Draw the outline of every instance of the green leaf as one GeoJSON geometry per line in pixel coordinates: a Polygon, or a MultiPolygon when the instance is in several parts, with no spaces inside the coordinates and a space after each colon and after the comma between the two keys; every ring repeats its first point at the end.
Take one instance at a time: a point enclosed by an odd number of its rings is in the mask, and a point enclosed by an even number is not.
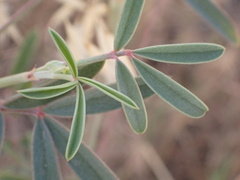
{"type": "Polygon", "coordinates": [[[128,97],[112,88],[96,81],[88,78],[82,77],[77,78],[82,82],[88,85],[96,88],[101,91],[107,95],[120,102],[130,107],[131,108],[138,109],[138,107],[135,102],[128,97]]]}
{"type": "Polygon", "coordinates": [[[127,119],[132,129],[137,133],[143,133],[146,131],[147,127],[147,115],[146,110],[141,93],[137,84],[135,80],[130,72],[124,64],[120,61],[116,61],[116,76],[117,80],[118,90],[122,93],[134,100],[139,108],[139,110],[137,110],[130,108],[123,104],[123,108],[127,119]]]}
{"type": "Polygon", "coordinates": [[[1,152],[2,143],[3,145],[4,133],[5,127],[4,120],[2,114],[0,114],[0,150],[1,152]]]}
{"type": "Polygon", "coordinates": [[[188,90],[170,78],[164,74],[155,69],[148,65],[134,58],[133,59],[134,65],[145,82],[152,90],[164,100],[178,110],[186,115],[194,118],[198,118],[203,116],[208,110],[207,106],[204,103],[188,90]]]}
{"type": "Polygon", "coordinates": [[[37,37],[37,35],[35,31],[33,31],[28,34],[20,49],[18,56],[14,63],[11,73],[11,74],[15,74],[20,73],[26,71],[29,66],[30,62],[33,58],[33,55],[36,49],[37,37]]]}
{"type": "Polygon", "coordinates": [[[10,172],[6,171],[8,172],[0,172],[0,180],[31,180],[31,178],[26,177],[20,174],[16,174],[16,171],[14,175],[13,172],[9,171],[10,172]]]}
{"type": "Polygon", "coordinates": [[[91,64],[84,66],[80,66],[78,69],[78,75],[81,76],[85,77],[92,78],[101,70],[105,63],[105,61],[100,61],[102,62],[99,62],[91,64]]]}
{"type": "Polygon", "coordinates": [[[78,75],[78,71],[76,63],[71,53],[62,37],[55,31],[53,29],[49,28],[49,32],[55,44],[58,49],[62,54],[64,56],[67,63],[70,69],[71,73],[74,77],[77,77],[78,75]]]}
{"type": "Polygon", "coordinates": [[[184,0],[189,4],[206,20],[220,33],[227,39],[233,42],[236,42],[237,40],[236,34],[233,26],[224,13],[219,10],[211,1],[207,0],[184,0]]]}
{"type": "MultiPolygon", "coordinates": [[[[114,174],[89,148],[83,143],[82,143],[79,149],[76,154],[72,160],[68,162],[71,167],[81,179],[86,180],[116,180],[118,179],[114,174]]],[[[69,135],[68,131],[61,125],[55,121],[47,117],[45,117],[45,121],[47,125],[52,136],[54,142],[57,148],[62,155],[65,155],[65,148],[67,144],[67,140],[69,135]]]]}
{"type": "MultiPolygon", "coordinates": [[[[93,88],[86,90],[85,94],[86,98],[86,113],[89,114],[93,114],[100,113],[113,110],[120,108],[121,108],[121,103],[108,96],[102,92],[94,88],[93,88]]],[[[73,115],[74,111],[75,104],[74,103],[76,98],[75,94],[70,96],[64,97],[53,102],[49,104],[43,108],[43,111],[48,114],[58,116],[63,116],[70,117],[73,115]]],[[[136,80],[141,91],[143,97],[146,98],[154,94],[153,92],[145,83],[141,78],[137,78],[136,80]]],[[[116,84],[113,84],[109,86],[115,89],[117,89],[116,84]]]]}
{"type": "Polygon", "coordinates": [[[33,141],[33,158],[34,180],[59,180],[61,179],[61,175],[59,169],[55,150],[53,141],[51,136],[46,125],[45,124],[42,119],[38,119],[35,126],[34,130],[33,141]]]}
{"type": "Polygon", "coordinates": [[[185,44],[162,45],[152,46],[134,50],[134,54],[152,60],[169,63],[184,64],[193,64],[209,62],[218,58],[224,53],[224,47],[223,47],[219,45],[206,43],[189,43],[185,44]]]}
{"type": "Polygon", "coordinates": [[[52,98],[40,100],[31,99],[24,97],[19,94],[15,94],[15,95],[11,97],[5,102],[4,103],[4,107],[11,109],[25,109],[34,108],[40,106],[45,105],[54,100],[55,100],[60,97],[60,96],[52,98]]]}
{"type": "MultiPolygon", "coordinates": [[[[36,107],[48,104],[50,102],[60,97],[61,96],[48,99],[38,100],[26,98],[18,94],[16,94],[8,99],[4,104],[5,107],[13,109],[27,109],[36,107]]],[[[103,66],[105,62],[106,61],[102,61],[102,62],[95,63],[88,65],[79,67],[78,69],[79,73],[79,76],[82,76],[91,78],[95,76],[101,69],[103,66]]],[[[51,81],[50,85],[62,84],[61,83],[63,82],[60,80],[56,81],[55,80],[53,84],[51,81]]]]}
{"type": "Polygon", "coordinates": [[[78,150],[81,144],[84,132],[85,124],[86,106],[85,98],[83,90],[80,84],[78,84],[77,87],[77,91],[76,102],[73,119],[72,123],[69,137],[68,142],[66,149],[65,157],[68,161],[72,159],[74,157],[78,150]]]}
{"type": "Polygon", "coordinates": [[[18,94],[19,93],[24,96],[28,98],[35,99],[46,99],[55,97],[63,94],[71,90],[76,86],[77,82],[74,81],[63,84],[54,86],[46,87],[32,88],[28,89],[18,90],[18,94]]]}
{"type": "Polygon", "coordinates": [[[120,20],[115,34],[114,46],[114,50],[118,51],[119,50],[123,48],[131,39],[136,29],[139,22],[142,11],[145,1],[146,0],[126,0],[125,3],[120,20]]]}

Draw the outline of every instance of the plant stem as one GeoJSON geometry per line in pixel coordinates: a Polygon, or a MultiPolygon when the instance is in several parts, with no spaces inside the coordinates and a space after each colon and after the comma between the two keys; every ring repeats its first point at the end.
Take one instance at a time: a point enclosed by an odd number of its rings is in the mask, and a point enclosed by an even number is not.
{"type": "Polygon", "coordinates": [[[30,77],[30,73],[29,72],[25,72],[23,73],[17,74],[1,78],[0,79],[0,88],[6,87],[8,86],[15,85],[20,83],[24,83],[29,81],[31,80],[27,77],[30,77]]]}
{"type": "Polygon", "coordinates": [[[106,60],[111,58],[111,55],[109,54],[104,54],[102,55],[91,57],[77,61],[77,66],[80,67],[78,66],[83,66],[98,62],[106,60]]]}
{"type": "Polygon", "coordinates": [[[98,62],[103,61],[109,59],[114,59],[114,56],[121,57],[119,56],[124,56],[126,55],[126,51],[129,51],[127,50],[122,50],[124,51],[112,52],[105,54],[100,55],[91,57],[77,61],[77,66],[83,66],[98,62]]]}
{"type": "Polygon", "coordinates": [[[74,80],[72,76],[67,74],[60,74],[47,71],[40,71],[33,73],[34,77],[38,80],[43,79],[60,79],[70,81],[74,80]]]}
{"type": "MultiPolygon", "coordinates": [[[[28,72],[25,72],[8,76],[1,78],[0,79],[0,88],[6,87],[31,81],[37,81],[43,79],[62,79],[66,80],[71,81],[73,80],[72,76],[67,74],[63,74],[51,72],[51,70],[41,70],[41,67],[37,69],[34,69],[28,72]]],[[[126,55],[126,52],[129,50],[125,50],[117,52],[112,52],[105,54],[100,55],[84,59],[77,61],[77,65],[78,67],[83,66],[94,63],[110,59],[117,57],[126,55]]]]}

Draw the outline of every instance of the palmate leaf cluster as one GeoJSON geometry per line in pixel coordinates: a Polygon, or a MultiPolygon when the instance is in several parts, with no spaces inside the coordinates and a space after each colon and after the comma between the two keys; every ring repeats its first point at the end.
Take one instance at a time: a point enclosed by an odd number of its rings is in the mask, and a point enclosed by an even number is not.
{"type": "MultiPolygon", "coordinates": [[[[3,102],[3,110],[22,110],[31,109],[36,108],[38,112],[35,117],[36,118],[33,136],[33,153],[34,179],[38,180],[47,179],[62,179],[55,150],[55,146],[61,154],[65,157],[71,167],[81,179],[102,180],[118,179],[113,173],[82,141],[85,125],[86,115],[105,112],[122,107],[130,126],[135,133],[143,133],[146,131],[148,122],[147,113],[143,99],[155,94],[180,112],[192,118],[200,118],[208,111],[208,107],[197,97],[192,93],[181,85],[166,75],[142,61],[138,57],[144,58],[159,62],[179,64],[196,64],[209,62],[218,59],[224,52],[224,48],[219,45],[208,43],[192,43],[152,46],[131,50],[121,50],[126,46],[133,36],[139,22],[142,12],[144,6],[145,0],[126,0],[121,17],[116,31],[114,43],[114,51],[109,53],[104,60],[93,63],[79,67],[62,37],[52,29],[48,30],[55,45],[64,58],[65,66],[65,71],[53,71],[64,79],[44,87],[37,87],[19,90],[18,94],[3,102]],[[116,83],[110,85],[106,85],[92,79],[104,65],[104,61],[109,58],[115,60],[116,83]],[[127,66],[121,60],[118,56],[119,51],[123,55],[128,56],[131,60],[140,77],[134,78],[127,66]],[[56,121],[52,116],[72,117],[72,123],[69,131],[56,121]],[[69,92],[74,90],[75,94],[64,96],[69,92]],[[93,88],[84,90],[84,84],[93,88]]],[[[234,32],[231,25],[228,21],[210,1],[185,0],[194,7],[227,38],[233,41],[236,39],[234,32]]],[[[4,122],[3,117],[0,113],[0,148],[2,144],[4,133],[4,122]]]]}

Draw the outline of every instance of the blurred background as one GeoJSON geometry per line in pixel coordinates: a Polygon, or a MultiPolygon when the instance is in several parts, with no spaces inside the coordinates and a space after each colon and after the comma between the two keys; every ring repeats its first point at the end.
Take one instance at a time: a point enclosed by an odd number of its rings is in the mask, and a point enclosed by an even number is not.
{"type": "MultiPolygon", "coordinates": [[[[140,24],[134,37],[128,47],[132,49],[151,45],[196,42],[209,42],[223,45],[226,49],[225,55],[218,60],[207,64],[191,65],[177,65],[160,63],[144,60],[151,65],[165,73],[190,90],[208,105],[209,111],[202,119],[192,119],[181,114],[156,96],[151,97],[145,100],[149,119],[149,127],[144,135],[136,135],[131,131],[121,109],[101,114],[88,116],[84,140],[122,180],[240,180],[240,60],[239,45],[229,42],[221,36],[189,6],[183,1],[171,0],[167,1],[159,0],[147,0],[140,24]]],[[[53,59],[61,59],[61,55],[57,51],[52,42],[48,33],[48,27],[53,28],[63,36],[76,59],[84,58],[112,51],[114,30],[124,1],[120,0],[16,0],[0,0],[0,63],[0,77],[15,73],[16,60],[26,39],[30,38],[33,42],[29,57],[29,61],[22,65],[24,71],[32,69],[35,65],[38,67],[53,59]],[[16,15],[17,22],[5,28],[6,23],[18,11],[22,13],[16,15]]],[[[6,131],[5,140],[0,158],[0,179],[6,174],[17,174],[20,179],[31,179],[31,133],[34,121],[25,116],[6,114],[6,131]]],[[[227,1],[221,0],[214,0],[215,4],[227,14],[233,23],[239,36],[240,0],[227,1]]],[[[109,60],[96,78],[107,84],[115,81],[114,72],[114,61],[109,60]]],[[[75,175],[66,165],[62,157],[59,156],[64,179],[76,179],[75,175]]],[[[2,89],[0,93],[0,99],[5,99],[15,92],[11,89],[2,89]]],[[[60,119],[68,127],[71,119],[60,119]]]]}

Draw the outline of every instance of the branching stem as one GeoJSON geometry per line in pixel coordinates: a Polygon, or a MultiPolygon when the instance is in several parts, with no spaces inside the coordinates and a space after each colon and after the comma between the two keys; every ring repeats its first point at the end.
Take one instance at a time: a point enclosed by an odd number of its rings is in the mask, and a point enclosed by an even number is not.
{"type": "MultiPolygon", "coordinates": [[[[0,88],[2,88],[18,84],[32,81],[36,81],[44,79],[61,79],[69,81],[73,81],[73,77],[71,75],[67,74],[63,74],[49,70],[45,70],[41,67],[37,69],[35,69],[35,68],[28,72],[25,72],[0,78],[0,88]]],[[[121,50],[123,51],[113,52],[112,52],[96,56],[84,59],[77,61],[77,66],[79,67],[102,61],[116,57],[125,56],[130,56],[131,54],[131,50],[121,50]]],[[[54,69],[54,65],[52,68],[54,69]]]]}

